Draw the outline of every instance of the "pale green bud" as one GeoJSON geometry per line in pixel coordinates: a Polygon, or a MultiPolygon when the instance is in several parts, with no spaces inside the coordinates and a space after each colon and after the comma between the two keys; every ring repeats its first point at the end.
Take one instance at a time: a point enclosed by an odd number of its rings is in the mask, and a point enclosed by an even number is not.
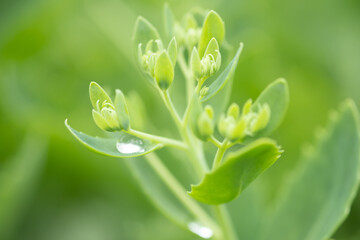
{"type": "Polygon", "coordinates": [[[204,97],[205,97],[209,90],[209,87],[205,87],[207,86],[203,87],[200,91],[200,99],[204,97]]]}
{"type": "Polygon", "coordinates": [[[89,94],[92,105],[95,110],[99,111],[101,110],[100,108],[103,104],[105,102],[112,104],[112,102],[110,98],[103,88],[98,84],[95,82],[91,82],[89,88],[89,94]]]}
{"type": "Polygon", "coordinates": [[[157,83],[160,88],[160,89],[165,90],[169,88],[174,78],[174,68],[167,52],[166,51],[162,51],[159,56],[156,62],[154,76],[157,83]]]}
{"type": "Polygon", "coordinates": [[[121,130],[117,116],[117,115],[114,109],[109,107],[105,107],[101,109],[101,114],[106,122],[111,132],[112,131],[117,130],[121,130]]]}
{"type": "Polygon", "coordinates": [[[239,104],[233,103],[229,106],[229,107],[227,111],[227,116],[232,116],[236,121],[239,117],[240,113],[240,109],[238,105],[239,104]]]}
{"type": "Polygon", "coordinates": [[[94,121],[99,128],[106,131],[111,131],[111,129],[108,125],[106,121],[102,115],[97,111],[94,108],[92,111],[92,114],[94,121]]]}
{"type": "Polygon", "coordinates": [[[176,39],[177,38],[173,37],[168,46],[168,49],[167,50],[170,58],[173,65],[174,67],[176,63],[177,53],[177,46],[176,39]]]}
{"type": "Polygon", "coordinates": [[[207,108],[209,109],[205,109],[200,115],[197,122],[198,131],[201,136],[201,138],[205,140],[210,137],[213,133],[214,129],[213,118],[212,119],[213,113],[212,108],[207,108]]]}
{"type": "Polygon", "coordinates": [[[235,141],[243,138],[244,136],[245,138],[247,123],[245,119],[241,119],[238,121],[228,129],[227,133],[227,137],[232,141],[235,141]]]}
{"type": "Polygon", "coordinates": [[[197,22],[195,18],[192,14],[188,13],[184,16],[184,20],[185,28],[188,29],[194,29],[198,28],[198,26],[197,22]]]}
{"type": "Polygon", "coordinates": [[[265,128],[267,125],[270,119],[271,112],[270,108],[268,104],[263,104],[265,105],[261,106],[257,117],[254,121],[251,127],[252,132],[254,132],[254,133],[265,128]]]}
{"type": "Polygon", "coordinates": [[[204,109],[204,111],[212,120],[214,117],[214,111],[212,107],[210,106],[212,105],[206,105],[204,109]]]}
{"type": "Polygon", "coordinates": [[[128,130],[130,126],[130,121],[129,116],[128,109],[125,98],[121,90],[117,89],[116,91],[115,100],[115,111],[116,111],[119,122],[120,127],[125,130],[128,130]]]}
{"type": "Polygon", "coordinates": [[[157,51],[162,51],[164,49],[162,41],[158,39],[159,40],[155,40],[155,42],[157,46],[157,51]]]}
{"type": "Polygon", "coordinates": [[[218,54],[219,54],[219,46],[217,40],[214,38],[212,38],[209,42],[205,51],[204,56],[205,58],[205,56],[210,54],[211,55],[216,59],[218,54]]]}
{"type": "Polygon", "coordinates": [[[243,111],[242,114],[243,116],[246,115],[251,112],[252,103],[252,99],[248,99],[245,103],[243,107],[243,111]]]}
{"type": "Polygon", "coordinates": [[[196,79],[200,79],[202,77],[201,64],[199,55],[197,50],[196,47],[194,47],[191,54],[190,63],[191,69],[193,74],[196,79]]]}
{"type": "Polygon", "coordinates": [[[145,54],[148,54],[153,52],[153,44],[154,40],[152,40],[148,41],[148,42],[145,49],[145,54]]]}

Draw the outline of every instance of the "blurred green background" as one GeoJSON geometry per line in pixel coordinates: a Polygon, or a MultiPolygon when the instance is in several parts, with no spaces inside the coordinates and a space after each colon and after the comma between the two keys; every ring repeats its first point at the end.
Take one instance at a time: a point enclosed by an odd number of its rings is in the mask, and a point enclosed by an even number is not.
{"type": "MultiPolygon", "coordinates": [[[[91,117],[91,108],[87,89],[90,81],[96,81],[110,90],[120,88],[127,94],[136,90],[144,101],[144,108],[155,129],[166,131],[164,127],[170,120],[154,91],[147,85],[135,66],[131,40],[132,31],[137,15],[143,15],[162,31],[163,1],[75,0],[1,0],[0,6],[0,233],[4,240],[58,240],[173,239],[195,239],[157,212],[138,187],[122,159],[113,159],[90,152],[76,141],[65,128],[64,123],[66,117],[75,128],[94,134],[99,134],[91,117]]],[[[255,98],[267,84],[279,77],[285,77],[289,82],[291,102],[285,122],[273,136],[285,149],[284,155],[264,177],[271,179],[269,186],[269,202],[286,179],[286,175],[297,165],[299,154],[304,143],[312,141],[316,127],[325,124],[330,110],[336,108],[341,101],[351,96],[360,107],[360,0],[315,0],[293,1],[279,0],[267,1],[263,0],[223,1],[218,0],[196,1],[168,1],[178,20],[188,10],[195,6],[216,10],[226,22],[226,39],[234,46],[243,41],[245,46],[238,65],[234,83],[232,100],[241,103],[248,98],[255,98]]],[[[350,216],[335,235],[335,239],[360,239],[360,195],[355,200],[350,216]]]]}

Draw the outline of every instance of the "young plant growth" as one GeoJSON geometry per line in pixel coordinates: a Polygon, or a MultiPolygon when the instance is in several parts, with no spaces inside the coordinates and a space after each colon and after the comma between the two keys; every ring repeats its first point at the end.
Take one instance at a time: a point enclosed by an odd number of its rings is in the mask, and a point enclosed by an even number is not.
{"type": "MultiPolygon", "coordinates": [[[[121,90],[117,89],[113,98],[97,83],[91,81],[89,91],[93,109],[92,114],[95,124],[102,130],[109,133],[106,138],[90,136],[74,129],[65,121],[66,126],[79,141],[92,150],[111,157],[132,158],[143,156],[143,158],[129,160],[130,166],[146,192],[154,203],[162,212],[181,226],[202,238],[234,240],[242,235],[238,222],[233,222],[225,205],[239,196],[249,185],[278,160],[283,150],[274,140],[268,137],[280,124],[288,107],[289,97],[287,82],[283,79],[276,80],[264,89],[255,101],[249,100],[241,104],[232,102],[225,110],[235,71],[243,46],[241,42],[229,62],[227,58],[231,53],[229,46],[225,39],[225,23],[216,11],[190,10],[180,21],[176,21],[170,9],[166,4],[164,14],[166,36],[161,37],[157,29],[143,17],[139,17],[136,22],[133,38],[139,69],[144,77],[158,93],[172,118],[180,137],[169,138],[144,132],[134,127],[129,112],[137,110],[128,107],[127,99],[121,90]],[[181,183],[157,155],[156,151],[163,148],[173,148],[187,155],[182,161],[192,166],[195,181],[189,189],[181,183]],[[186,104],[185,112],[181,112],[175,107],[169,90],[174,86],[174,81],[180,81],[185,85],[186,93],[183,100],[186,104]],[[204,146],[204,142],[214,145],[216,151],[210,160],[204,146]],[[169,198],[162,193],[164,186],[173,197],[169,198]],[[150,176],[149,170],[157,177],[150,176]]],[[[321,184],[317,188],[312,185],[307,174],[320,167],[306,168],[312,164],[306,166],[293,185],[283,197],[277,211],[269,215],[267,223],[261,226],[251,239],[312,239],[316,240],[328,238],[343,218],[357,187],[358,171],[350,171],[345,185],[341,185],[342,177],[338,177],[339,186],[333,190],[334,202],[328,206],[333,209],[330,217],[327,211],[322,212],[310,219],[315,219],[310,226],[302,227],[297,223],[308,220],[300,216],[301,211],[307,213],[307,209],[298,209],[299,213],[293,213],[288,210],[296,207],[293,201],[297,194],[313,194],[319,190],[323,191],[321,184]],[[287,227],[301,230],[279,236],[278,228],[272,219],[287,227]],[[311,191],[307,193],[302,193],[304,183],[308,183],[311,191]],[[291,215],[288,227],[285,219],[287,214],[291,215]],[[338,197],[338,188],[342,190],[338,197]]],[[[350,100],[343,104],[341,112],[334,117],[333,123],[327,135],[322,137],[312,163],[331,161],[338,164],[337,156],[345,150],[349,164],[343,163],[357,169],[359,165],[357,111],[350,100]],[[324,148],[332,147],[333,155],[325,156],[324,148]],[[340,139],[351,143],[338,145],[340,139]]],[[[319,198],[325,204],[327,199],[319,198]]],[[[324,182],[328,179],[325,173],[324,182]]]]}

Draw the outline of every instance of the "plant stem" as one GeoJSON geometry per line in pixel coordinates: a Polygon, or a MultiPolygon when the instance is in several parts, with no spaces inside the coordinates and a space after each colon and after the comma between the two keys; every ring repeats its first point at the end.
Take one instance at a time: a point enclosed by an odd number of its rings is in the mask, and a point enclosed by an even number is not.
{"type": "Polygon", "coordinates": [[[184,57],[184,53],[185,49],[182,47],[179,52],[178,56],[178,60],[177,58],[180,67],[186,80],[186,90],[188,103],[190,103],[193,91],[193,89],[195,85],[194,78],[192,77],[192,73],[187,64],[184,57]]]}
{"type": "Polygon", "coordinates": [[[196,148],[197,145],[194,139],[190,137],[189,131],[187,126],[184,126],[173,104],[169,95],[168,91],[161,91],[164,102],[176,124],[179,132],[184,140],[188,146],[188,152],[190,157],[194,164],[196,170],[199,176],[202,176],[207,169],[208,168],[202,152],[197,151],[196,148]]]}
{"type": "Polygon", "coordinates": [[[146,139],[151,141],[160,143],[164,145],[169,146],[183,150],[187,151],[188,149],[188,147],[184,142],[168,138],[160,136],[158,136],[142,132],[134,130],[135,129],[128,129],[130,130],[126,131],[127,133],[140,138],[146,139]]]}
{"type": "Polygon", "coordinates": [[[238,239],[235,231],[230,217],[225,205],[215,205],[214,208],[216,215],[219,221],[220,227],[222,228],[223,232],[223,239],[228,240],[236,240],[238,239]]]}
{"type": "Polygon", "coordinates": [[[213,166],[212,169],[215,169],[220,166],[221,162],[226,150],[227,150],[228,139],[224,139],[224,140],[221,144],[217,151],[213,162],[213,166]]]}
{"type": "Polygon", "coordinates": [[[214,136],[212,136],[209,138],[209,142],[213,143],[216,147],[220,148],[222,144],[221,142],[217,140],[214,136]]]}
{"type": "Polygon", "coordinates": [[[221,231],[218,225],[213,220],[198,204],[198,203],[191,198],[186,194],[186,191],[172,174],[167,168],[161,161],[158,156],[154,153],[150,153],[144,156],[153,169],[159,176],[172,192],[188,210],[192,213],[194,217],[202,223],[209,227],[214,231],[217,236],[221,231]]]}

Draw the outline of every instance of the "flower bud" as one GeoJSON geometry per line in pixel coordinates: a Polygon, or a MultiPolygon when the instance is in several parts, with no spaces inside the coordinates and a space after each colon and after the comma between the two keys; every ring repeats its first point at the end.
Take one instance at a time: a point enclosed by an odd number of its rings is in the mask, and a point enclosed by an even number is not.
{"type": "Polygon", "coordinates": [[[103,104],[107,102],[108,103],[112,104],[112,102],[110,98],[103,88],[98,84],[95,82],[91,82],[89,88],[89,94],[92,105],[95,110],[100,111],[103,104]]]}
{"type": "Polygon", "coordinates": [[[268,104],[264,104],[264,105],[259,107],[259,110],[257,118],[253,121],[251,128],[252,132],[254,133],[265,128],[267,125],[270,119],[271,112],[270,108],[268,104]]]}
{"type": "Polygon", "coordinates": [[[245,103],[243,107],[243,109],[242,116],[247,115],[249,113],[250,113],[252,105],[252,99],[248,99],[245,103]]]}
{"type": "Polygon", "coordinates": [[[231,141],[235,141],[243,138],[244,137],[246,132],[245,133],[247,123],[245,119],[242,118],[238,121],[228,129],[227,134],[227,138],[231,140],[231,141]]]}
{"type": "Polygon", "coordinates": [[[209,90],[209,87],[205,87],[207,86],[203,87],[200,91],[200,99],[203,99],[201,98],[205,97],[209,90]]]}
{"type": "Polygon", "coordinates": [[[214,115],[213,110],[210,105],[206,106],[204,110],[200,115],[198,119],[197,124],[198,131],[201,136],[201,139],[205,140],[209,138],[213,133],[214,129],[213,118],[214,115]]]}
{"type": "Polygon", "coordinates": [[[169,56],[167,52],[165,50],[160,53],[160,54],[156,62],[154,76],[157,83],[160,88],[160,89],[165,90],[169,88],[174,78],[174,68],[169,56]]]}
{"type": "Polygon", "coordinates": [[[240,113],[240,109],[238,105],[239,104],[233,103],[229,106],[227,113],[227,116],[232,116],[236,121],[239,117],[240,113]]]}

